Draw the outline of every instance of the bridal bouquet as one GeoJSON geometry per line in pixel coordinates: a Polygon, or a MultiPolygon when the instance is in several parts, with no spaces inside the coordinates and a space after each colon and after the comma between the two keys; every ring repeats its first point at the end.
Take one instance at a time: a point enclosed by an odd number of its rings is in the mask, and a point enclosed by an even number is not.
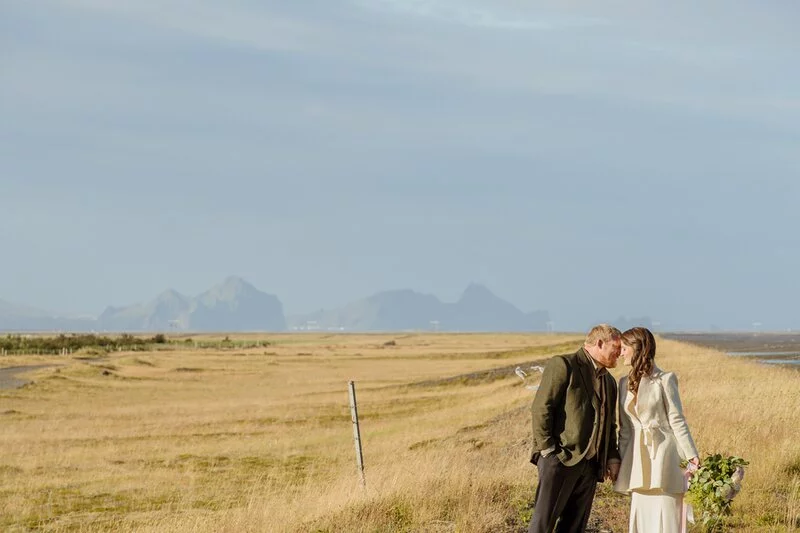
{"type": "Polygon", "coordinates": [[[744,475],[744,467],[750,463],[739,457],[716,454],[709,454],[701,463],[700,467],[696,469],[690,478],[686,496],[688,501],[694,507],[697,518],[705,531],[716,531],[722,526],[723,517],[731,514],[731,507],[732,501],[741,489],[741,485],[744,475]]]}

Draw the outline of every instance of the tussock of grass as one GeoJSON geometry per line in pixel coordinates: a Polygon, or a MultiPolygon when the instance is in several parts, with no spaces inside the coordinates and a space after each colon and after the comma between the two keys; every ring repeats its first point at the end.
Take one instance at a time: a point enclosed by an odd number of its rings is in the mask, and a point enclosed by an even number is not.
{"type": "Polygon", "coordinates": [[[353,501],[344,508],[329,515],[300,526],[296,531],[314,531],[331,532],[346,531],[359,532],[390,531],[401,532],[424,531],[457,531],[518,532],[525,529],[530,518],[532,493],[529,484],[513,484],[500,480],[488,480],[472,477],[458,479],[455,485],[449,475],[438,478],[422,480],[414,492],[398,491],[372,497],[368,494],[353,497],[353,501]],[[436,501],[436,506],[430,505],[430,497],[436,501]]]}

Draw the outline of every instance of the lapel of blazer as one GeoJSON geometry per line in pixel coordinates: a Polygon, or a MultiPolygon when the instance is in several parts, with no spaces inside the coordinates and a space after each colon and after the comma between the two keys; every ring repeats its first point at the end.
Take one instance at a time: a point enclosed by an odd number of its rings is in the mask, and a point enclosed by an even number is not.
{"type": "MultiPolygon", "coordinates": [[[[641,382],[647,382],[647,388],[651,403],[651,407],[656,409],[665,405],[666,400],[661,382],[661,377],[663,373],[655,364],[649,377],[650,378],[643,378],[641,382]]],[[[668,409],[664,408],[664,412],[666,413],[668,409]]]]}
{"type": "Polygon", "coordinates": [[[637,411],[634,407],[635,402],[635,398],[633,392],[632,392],[626,388],[625,394],[626,394],[624,403],[625,407],[625,411],[632,417],[638,419],[638,415],[637,411]]]}
{"type": "Polygon", "coordinates": [[[590,395],[593,408],[597,411],[599,407],[599,399],[595,390],[592,373],[594,372],[594,367],[589,359],[589,355],[582,347],[578,353],[576,359],[578,361],[581,377],[583,381],[585,389],[590,395]]]}
{"type": "Polygon", "coordinates": [[[628,390],[629,377],[625,376],[621,381],[617,390],[618,397],[618,401],[621,401],[621,406],[618,406],[619,416],[623,416],[625,413],[634,414],[632,407],[633,400],[633,396],[632,392],[628,390]]]}
{"type": "Polygon", "coordinates": [[[655,364],[649,376],[642,376],[639,385],[636,402],[636,409],[633,408],[634,401],[632,393],[628,400],[630,407],[626,406],[632,416],[636,418],[643,424],[648,423],[653,414],[652,409],[663,400],[660,380],[662,372],[655,364]]]}

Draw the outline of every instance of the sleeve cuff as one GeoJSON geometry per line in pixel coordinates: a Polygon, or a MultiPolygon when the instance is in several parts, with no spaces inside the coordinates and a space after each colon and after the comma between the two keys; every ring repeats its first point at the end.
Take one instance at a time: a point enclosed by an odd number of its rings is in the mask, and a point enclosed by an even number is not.
{"type": "Polygon", "coordinates": [[[546,457],[554,452],[556,448],[555,446],[552,446],[540,452],[543,457],[546,457]]]}

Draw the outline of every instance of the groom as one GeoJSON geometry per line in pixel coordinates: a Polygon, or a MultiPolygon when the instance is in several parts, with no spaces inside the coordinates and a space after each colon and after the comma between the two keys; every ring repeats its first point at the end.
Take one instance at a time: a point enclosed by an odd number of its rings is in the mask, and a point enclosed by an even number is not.
{"type": "Polygon", "coordinates": [[[532,405],[533,451],[531,462],[537,465],[539,480],[535,500],[535,510],[529,526],[529,533],[566,533],[585,532],[597,483],[608,478],[615,480],[619,470],[620,460],[617,443],[617,426],[616,419],[617,389],[616,382],[606,369],[615,367],[621,350],[620,331],[612,326],[601,324],[591,329],[583,345],[575,354],[552,357],[547,363],[532,405]]]}

